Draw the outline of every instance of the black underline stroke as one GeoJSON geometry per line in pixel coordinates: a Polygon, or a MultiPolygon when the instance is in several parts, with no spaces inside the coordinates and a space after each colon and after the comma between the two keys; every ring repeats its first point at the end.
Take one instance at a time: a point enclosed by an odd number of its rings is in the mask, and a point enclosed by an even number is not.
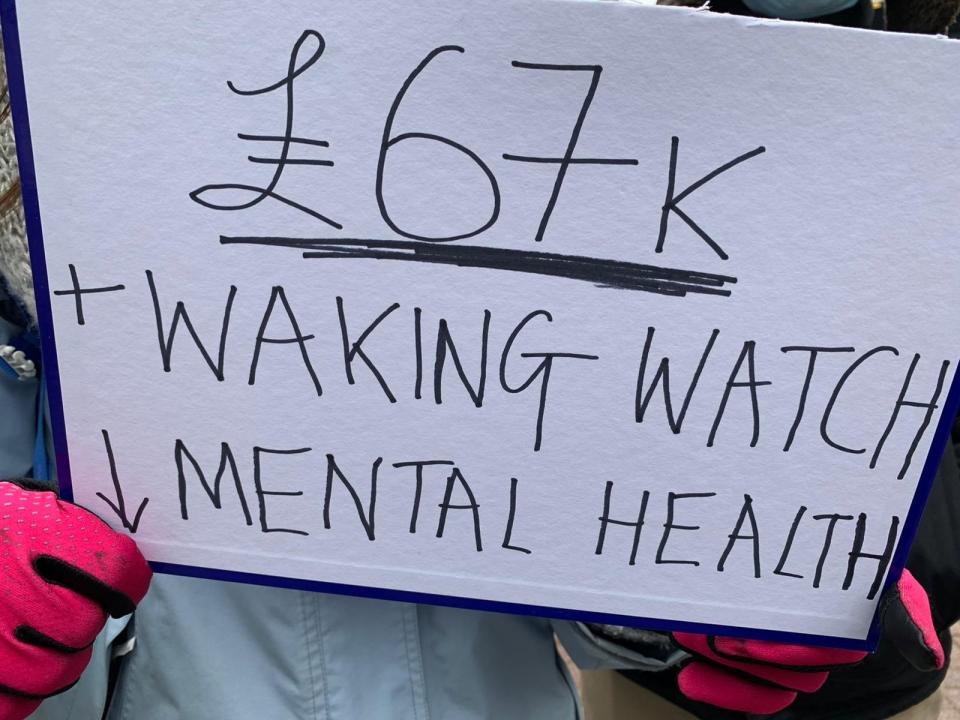
{"type": "Polygon", "coordinates": [[[691,294],[730,296],[732,291],[723,286],[738,282],[736,277],[703,272],[598,258],[490,247],[360,238],[305,238],[258,236],[221,236],[220,241],[222,245],[253,245],[290,248],[301,250],[305,259],[364,259],[404,261],[535,274],[589,282],[599,287],[648,292],[664,295],[682,297],[691,294]]]}

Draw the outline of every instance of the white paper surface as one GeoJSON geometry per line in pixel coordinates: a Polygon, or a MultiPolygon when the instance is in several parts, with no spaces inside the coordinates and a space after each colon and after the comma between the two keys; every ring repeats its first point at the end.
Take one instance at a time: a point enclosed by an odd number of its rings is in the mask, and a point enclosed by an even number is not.
{"type": "Polygon", "coordinates": [[[960,294],[956,199],[960,194],[956,137],[958,46],[943,40],[761,22],[621,4],[538,0],[460,3],[434,1],[108,2],[82,5],[33,0],[17,7],[49,283],[71,472],[75,498],[120,528],[116,485],[121,487],[128,530],[144,500],[135,536],[150,559],[170,563],[602,613],[864,639],[874,612],[878,560],[860,557],[844,590],[861,515],[864,552],[881,555],[903,527],[955,369],[960,294]],[[650,338],[641,399],[667,356],[676,434],[667,422],[661,382],[637,423],[637,377],[650,338]],[[489,313],[483,398],[470,398],[441,328],[445,326],[472,391],[479,396],[485,310],[489,313]],[[648,494],[633,565],[634,527],[609,522],[597,553],[608,488],[608,520],[634,523],[648,494]],[[352,357],[350,383],[343,351],[394,304],[352,357]],[[411,72],[438,50],[401,99],[385,134],[387,115],[411,72]],[[811,357],[808,346],[845,350],[819,353],[790,445],[811,357]],[[548,221],[543,219],[565,155],[571,158],[548,221]],[[125,286],[83,295],[80,325],[70,266],[83,289],[125,286]],[[713,331],[718,331],[688,404],[685,396],[713,331]],[[752,151],[753,155],[682,195],[707,174],[752,151]],[[197,467],[212,491],[220,467],[220,510],[204,490],[197,467]],[[164,356],[179,301],[184,307],[164,370],[164,356]],[[593,82],[597,83],[575,144],[570,141],[593,82]],[[673,137],[676,147],[672,210],[669,182],[673,137]],[[418,497],[416,461],[444,461],[424,468],[418,497]],[[378,164],[385,137],[386,149],[378,207],[378,164]],[[110,474],[105,437],[116,461],[116,483],[110,474]],[[377,261],[357,252],[403,254],[377,261]],[[438,381],[438,331],[445,358],[438,381]]]}

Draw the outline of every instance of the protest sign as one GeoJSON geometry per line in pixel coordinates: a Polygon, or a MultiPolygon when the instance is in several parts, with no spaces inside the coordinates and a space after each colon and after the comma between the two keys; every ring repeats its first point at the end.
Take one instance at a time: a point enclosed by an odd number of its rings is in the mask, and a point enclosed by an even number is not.
{"type": "Polygon", "coordinates": [[[960,153],[956,142],[958,46],[943,40],[768,22],[611,2],[509,0],[487,3],[393,0],[265,3],[240,0],[73,3],[4,1],[3,20],[61,486],[66,494],[134,536],[159,571],[663,628],[694,628],[866,648],[883,586],[899,576],[956,409],[960,256],[956,248],[960,153]]]}

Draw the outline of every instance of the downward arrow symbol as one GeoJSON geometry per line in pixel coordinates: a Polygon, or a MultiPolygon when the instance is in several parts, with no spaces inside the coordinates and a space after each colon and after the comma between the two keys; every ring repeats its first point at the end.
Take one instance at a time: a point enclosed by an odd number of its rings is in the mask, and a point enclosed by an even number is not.
{"type": "Polygon", "coordinates": [[[116,496],[116,503],[100,492],[96,493],[114,512],[119,518],[123,526],[132,533],[136,533],[144,510],[150,499],[145,497],[137,509],[132,522],[128,519],[123,492],[119,480],[113,451],[109,434],[105,428],[102,433],[116,496]]]}

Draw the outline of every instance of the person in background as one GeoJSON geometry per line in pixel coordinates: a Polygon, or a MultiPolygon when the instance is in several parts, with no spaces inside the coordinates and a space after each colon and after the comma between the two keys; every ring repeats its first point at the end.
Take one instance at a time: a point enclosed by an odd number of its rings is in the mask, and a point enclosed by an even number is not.
{"type": "Polygon", "coordinates": [[[953,0],[711,0],[705,3],[698,0],[657,0],[659,5],[705,7],[712,11],[747,16],[829,24],[833,25],[908,33],[945,34],[958,15],[958,3],[953,0]]]}
{"type": "Polygon", "coordinates": [[[882,29],[884,20],[883,3],[872,0],[774,0],[715,0],[708,5],[712,11],[751,16],[820,23],[851,27],[878,29],[882,29]]]}
{"type": "MultiPolygon", "coordinates": [[[[81,508],[57,500],[44,429],[43,369],[37,350],[36,313],[24,232],[8,106],[0,118],[0,408],[0,530],[0,720],[63,720],[352,719],[559,720],[580,716],[575,690],[554,646],[554,632],[581,668],[629,668],[629,675],[586,673],[585,690],[589,720],[611,718],[662,720],[677,717],[731,718],[757,712],[776,712],[776,718],[883,718],[923,701],[939,684],[945,671],[950,636],[940,631],[956,618],[958,537],[949,521],[960,499],[956,456],[947,452],[910,566],[911,570],[885,599],[884,639],[876,656],[690,635],[676,635],[283,590],[167,576],[153,578],[136,546],[81,508]]],[[[785,17],[787,4],[793,19],[876,20],[876,8],[853,2],[781,3],[752,0],[729,10],[785,17]]],[[[906,21],[890,7],[885,22],[906,29],[906,21]]]]}

